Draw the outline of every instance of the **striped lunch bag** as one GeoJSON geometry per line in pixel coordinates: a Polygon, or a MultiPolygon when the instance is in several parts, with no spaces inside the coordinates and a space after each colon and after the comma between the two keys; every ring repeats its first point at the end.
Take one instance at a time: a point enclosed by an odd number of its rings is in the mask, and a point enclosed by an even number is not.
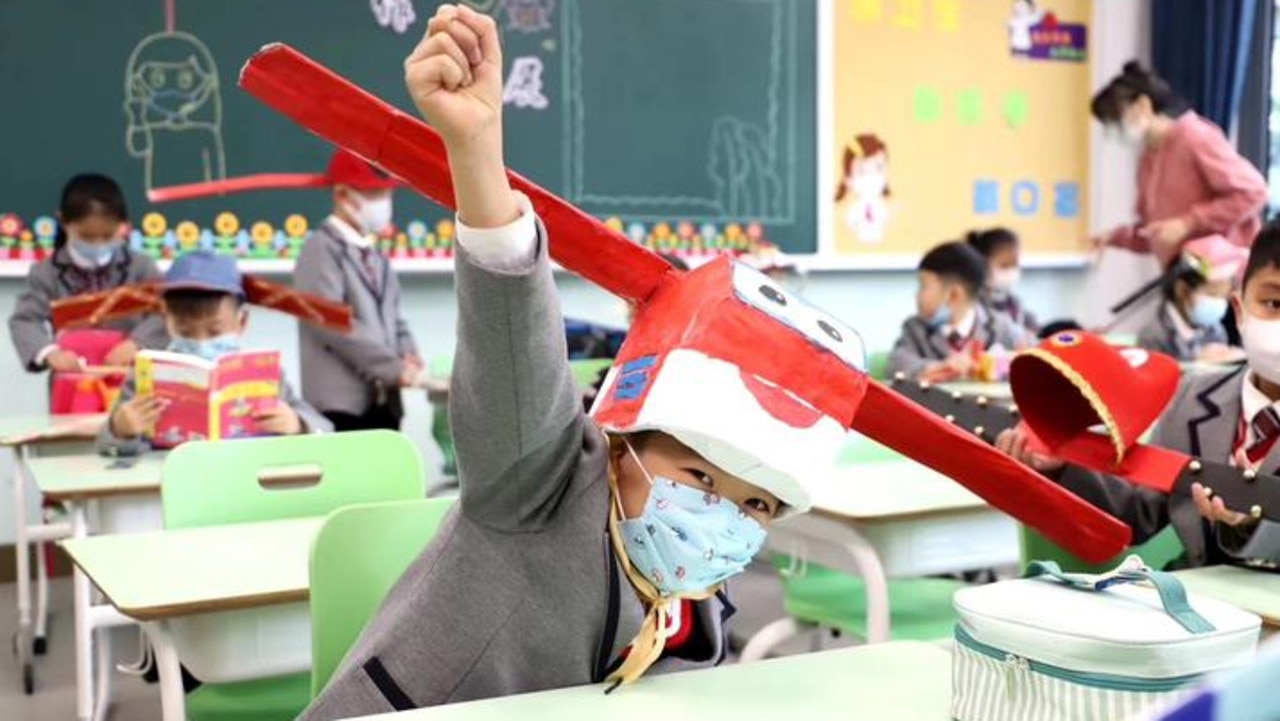
{"type": "Polygon", "coordinates": [[[952,717],[958,721],[1120,721],[1178,698],[1206,673],[1247,664],[1256,653],[1261,619],[1234,606],[1199,596],[1188,597],[1180,582],[1172,575],[1148,569],[1137,556],[1130,556],[1117,570],[1102,575],[1066,574],[1053,562],[1032,562],[1025,578],[964,589],[955,594],[954,601],[960,620],[954,632],[952,717]]]}

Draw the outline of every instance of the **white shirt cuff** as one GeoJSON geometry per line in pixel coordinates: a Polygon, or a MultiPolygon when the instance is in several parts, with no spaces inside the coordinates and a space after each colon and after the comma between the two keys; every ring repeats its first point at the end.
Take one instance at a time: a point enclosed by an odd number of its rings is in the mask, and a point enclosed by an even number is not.
{"type": "Polygon", "coordinates": [[[521,216],[508,225],[492,228],[475,228],[465,225],[460,218],[456,218],[457,241],[472,257],[476,263],[490,270],[512,272],[527,268],[535,259],[537,251],[537,231],[534,213],[530,201],[523,193],[514,190],[521,216]]]}
{"type": "Polygon", "coordinates": [[[60,347],[55,344],[49,344],[39,351],[34,358],[34,364],[39,367],[45,366],[45,359],[60,347]]]}

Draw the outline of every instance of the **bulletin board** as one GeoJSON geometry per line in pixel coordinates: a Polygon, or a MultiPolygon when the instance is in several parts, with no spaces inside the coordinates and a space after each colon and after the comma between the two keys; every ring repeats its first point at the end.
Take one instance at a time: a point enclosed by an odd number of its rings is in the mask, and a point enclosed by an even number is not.
{"type": "Polygon", "coordinates": [[[1088,226],[1088,205],[1091,0],[839,0],[827,9],[828,57],[824,102],[829,116],[821,166],[827,177],[822,193],[823,254],[855,267],[913,267],[923,252],[938,243],[961,238],[969,229],[1005,226],[1020,234],[1027,261],[1080,254],[1088,226]]]}

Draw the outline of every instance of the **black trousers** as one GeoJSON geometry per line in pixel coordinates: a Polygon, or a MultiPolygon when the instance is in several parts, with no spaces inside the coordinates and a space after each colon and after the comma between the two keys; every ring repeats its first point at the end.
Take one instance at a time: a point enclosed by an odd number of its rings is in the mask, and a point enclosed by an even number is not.
{"type": "Polygon", "coordinates": [[[401,414],[388,405],[373,406],[362,414],[353,414],[335,411],[327,411],[322,414],[333,423],[336,432],[381,429],[400,430],[401,424],[401,414]]]}

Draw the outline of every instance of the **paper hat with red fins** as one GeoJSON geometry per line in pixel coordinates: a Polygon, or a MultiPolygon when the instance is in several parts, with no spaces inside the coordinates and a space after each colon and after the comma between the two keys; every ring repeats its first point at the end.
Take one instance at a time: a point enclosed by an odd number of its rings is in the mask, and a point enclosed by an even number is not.
{"type": "MultiPolygon", "coordinates": [[[[849,427],[964,484],[988,502],[1033,527],[1077,555],[1100,562],[1128,546],[1129,527],[866,376],[861,340],[832,318],[786,294],[763,275],[723,257],[688,273],[675,270],[665,260],[512,171],[509,182],[529,198],[548,230],[550,255],[561,265],[637,306],[637,319],[593,413],[601,426],[622,432],[660,427],[727,469],[772,491],[797,508],[808,507],[811,486],[824,482],[849,427]]],[[[438,135],[425,124],[369,94],[285,45],[272,45],[257,53],[242,70],[240,84],[246,91],[314,133],[371,161],[446,208],[455,208],[446,150],[438,135]]]]}
{"type": "Polygon", "coordinates": [[[108,291],[79,295],[53,301],[51,305],[51,322],[55,330],[81,326],[96,326],[113,319],[161,311],[163,294],[168,290],[176,288],[206,288],[231,292],[233,287],[238,289],[246,302],[288,314],[315,325],[347,333],[352,328],[352,312],[348,306],[257,277],[239,273],[234,266],[234,260],[200,251],[178,258],[166,279],[118,287],[108,291]],[[187,271],[193,266],[217,266],[218,274],[211,276],[206,269],[204,277],[187,271]]]}

